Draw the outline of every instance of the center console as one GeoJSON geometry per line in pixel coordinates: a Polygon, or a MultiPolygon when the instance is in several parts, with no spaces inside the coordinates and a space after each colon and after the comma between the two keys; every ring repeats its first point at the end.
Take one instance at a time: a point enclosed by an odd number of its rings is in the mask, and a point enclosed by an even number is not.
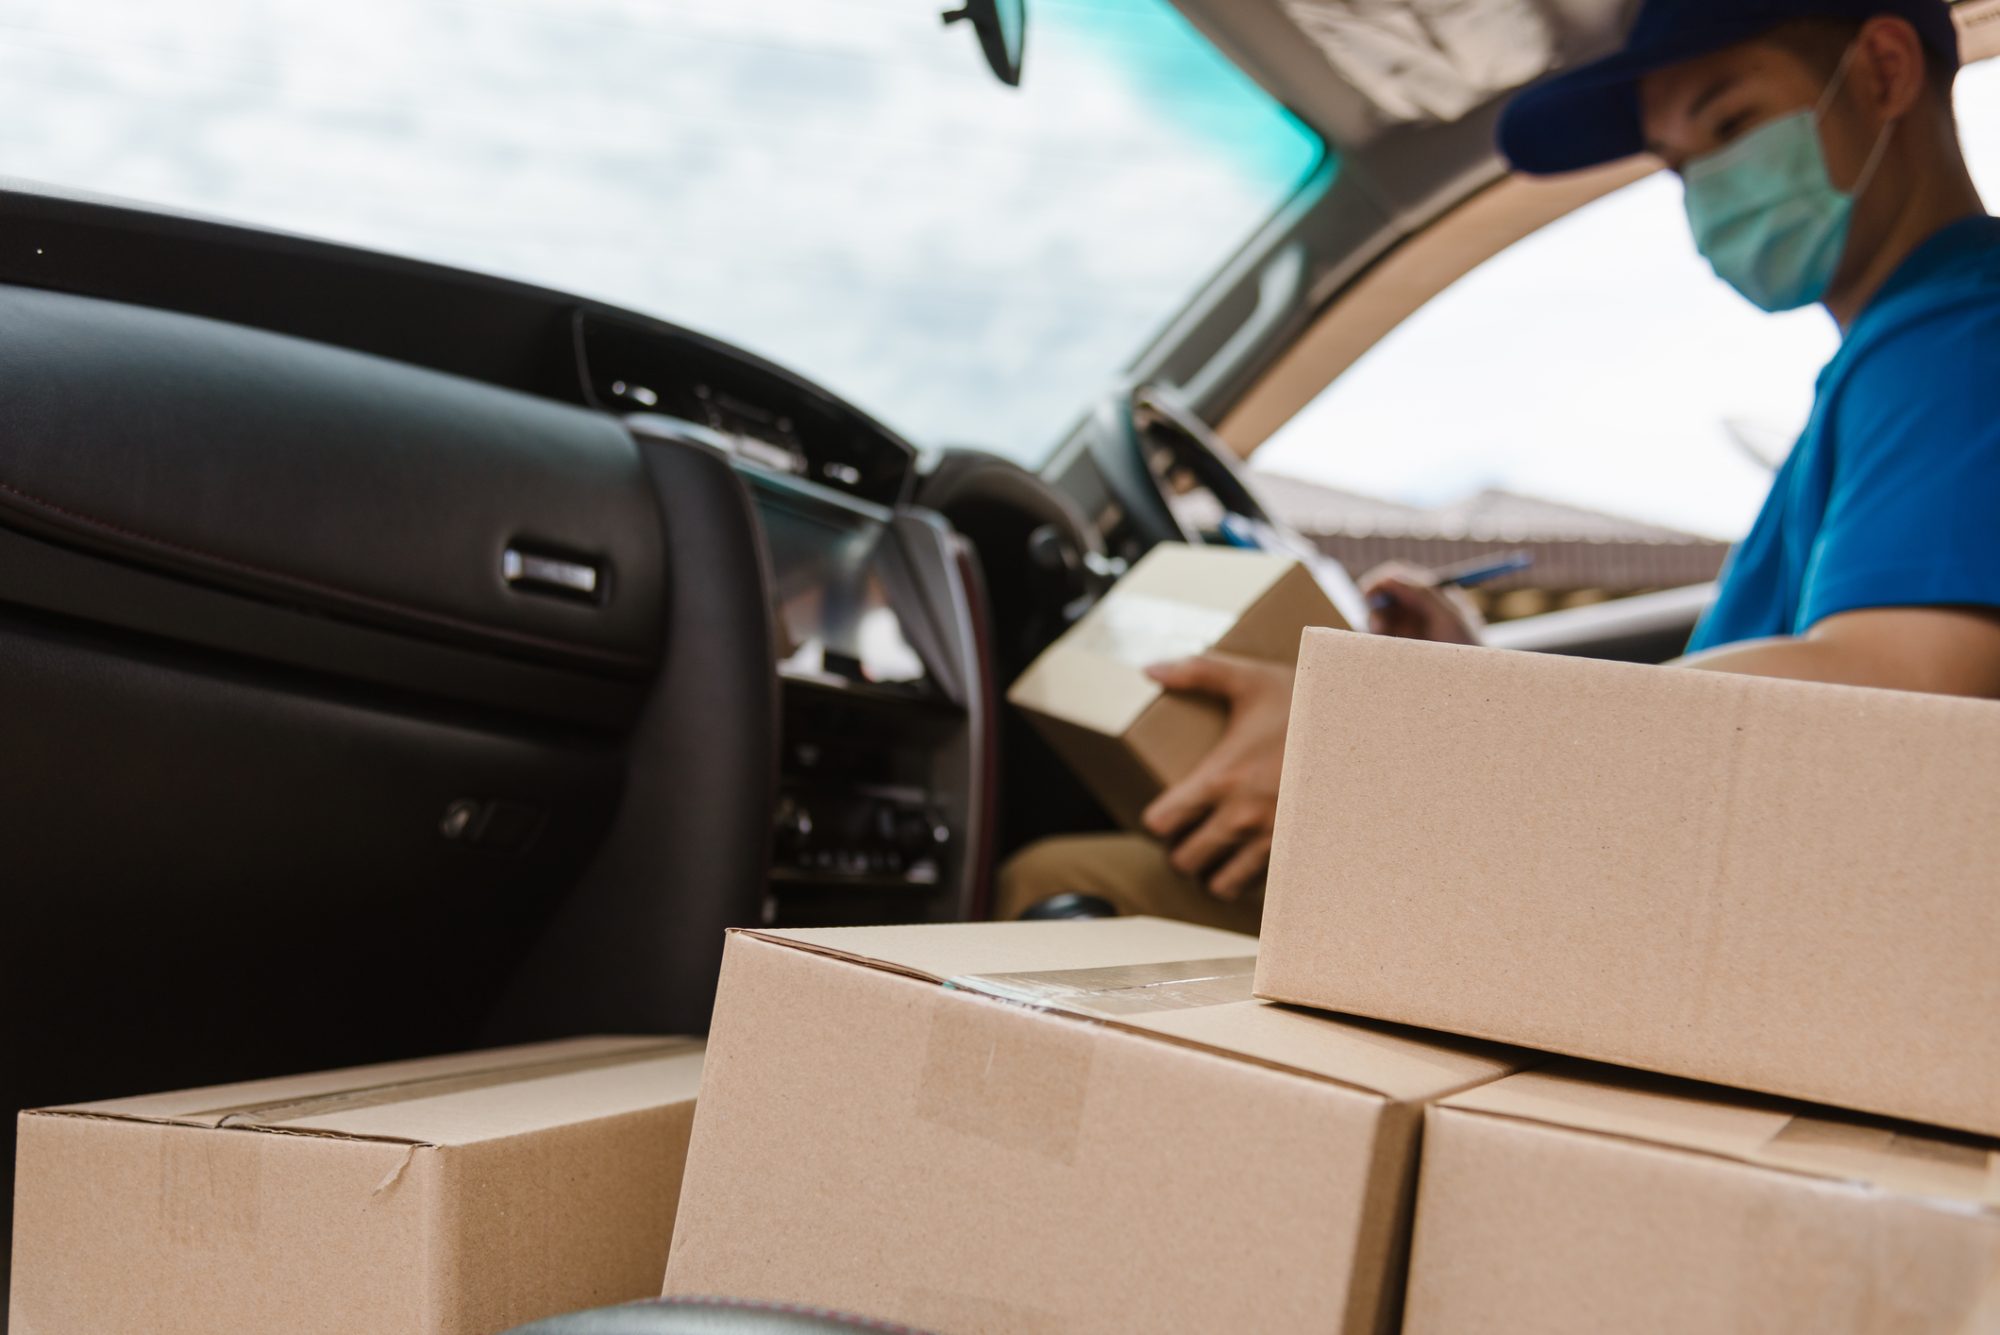
{"type": "Polygon", "coordinates": [[[766,917],[788,925],[956,920],[978,910],[989,823],[985,766],[990,710],[968,551],[939,517],[911,507],[881,507],[747,462],[738,465],[756,504],[768,548],[782,700],[781,769],[766,917]]]}
{"type": "Polygon", "coordinates": [[[682,413],[627,419],[634,430],[706,444],[726,452],[752,499],[763,537],[781,701],[780,769],[763,918],[771,926],[820,926],[961,920],[983,913],[992,836],[990,754],[996,705],[987,670],[989,640],[972,549],[937,515],[900,500],[906,489],[877,455],[823,448],[800,435],[792,418],[766,411],[768,430],[745,428],[747,394],[696,388],[706,420],[693,422],[695,401],[682,413]]]}

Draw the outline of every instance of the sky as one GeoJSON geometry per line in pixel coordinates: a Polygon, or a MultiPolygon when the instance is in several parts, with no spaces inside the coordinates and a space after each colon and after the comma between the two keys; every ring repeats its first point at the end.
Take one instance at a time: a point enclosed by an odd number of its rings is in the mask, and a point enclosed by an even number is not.
{"type": "MultiPolygon", "coordinates": [[[[1745,535],[1768,490],[1772,476],[1732,441],[1728,424],[1737,423],[1766,458],[1781,458],[1806,424],[1817,373],[1838,346],[1836,327],[1821,309],[1765,316],[1720,282],[1693,250],[1678,182],[1661,173],[1556,222],[1482,266],[1424,307],[1353,366],[1256,453],[1257,468],[1424,506],[1449,502],[1486,487],[1502,487],[1733,540],[1745,535]]],[[[2000,202],[2000,60],[1964,70],[1957,99],[1962,134],[1976,179],[1989,204],[2000,202]]]]}
{"type": "Polygon", "coordinates": [[[933,0],[0,0],[0,173],[196,210],[517,277],[632,307],[725,338],[825,384],[922,444],[975,444],[1031,459],[1053,445],[1113,377],[1314,167],[1321,146],[1193,32],[1165,0],[1032,0],[1023,89],[1009,90],[988,73],[970,29],[945,30],[933,0]]]}

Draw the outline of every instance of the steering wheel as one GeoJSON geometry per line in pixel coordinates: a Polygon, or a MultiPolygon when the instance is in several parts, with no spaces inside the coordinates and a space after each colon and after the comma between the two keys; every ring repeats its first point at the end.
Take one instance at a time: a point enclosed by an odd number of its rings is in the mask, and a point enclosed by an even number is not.
{"type": "Polygon", "coordinates": [[[1241,460],[1170,386],[1144,385],[1101,404],[1092,450],[1100,473],[1126,512],[1145,549],[1160,540],[1213,545],[1175,506],[1183,472],[1209,491],[1226,513],[1251,522],[1246,537],[1251,545],[1304,560],[1350,626],[1367,625],[1367,604],[1349,574],[1308,538],[1276,518],[1259,496],[1241,460]]]}
{"type": "Polygon", "coordinates": [[[1310,545],[1277,520],[1259,497],[1241,461],[1171,386],[1145,383],[1105,405],[1098,437],[1105,447],[1099,454],[1100,469],[1138,525],[1153,540],[1176,540],[1200,546],[1206,540],[1176,507],[1183,473],[1209,492],[1226,512],[1268,527],[1289,542],[1310,545]]]}

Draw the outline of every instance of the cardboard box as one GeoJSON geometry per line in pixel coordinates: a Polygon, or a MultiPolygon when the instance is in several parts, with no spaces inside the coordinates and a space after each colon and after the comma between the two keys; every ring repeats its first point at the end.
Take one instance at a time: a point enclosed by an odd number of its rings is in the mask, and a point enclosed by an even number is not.
{"type": "Polygon", "coordinates": [[[1042,654],[1015,682],[1007,694],[1117,821],[1136,830],[1141,813],[1162,790],[1188,773],[1221,737],[1227,712],[1219,701],[1165,691],[1142,670],[1154,664],[1214,651],[1291,665],[1304,627],[1347,628],[1348,624],[1308,568],[1293,558],[1243,550],[1162,544],[1132,568],[1092,610],[1042,654]]]}
{"type": "Polygon", "coordinates": [[[560,1042],[29,1112],[19,1118],[10,1329],[14,1335],[270,1335],[404,1335],[486,1335],[546,1315],[654,1295],[662,1277],[702,1062],[702,1044],[690,1039],[603,1038],[560,1042]]]}
{"type": "Polygon", "coordinates": [[[1089,1332],[1393,1331],[1423,1102],[1512,1070],[1515,1054],[1261,1005],[1250,998],[1252,938],[1155,919],[733,933],[730,937],[666,1291],[820,1305],[954,1335],[1085,1335],[1089,1332]]]}
{"type": "Polygon", "coordinates": [[[1428,1115],[1405,1330],[1410,1335],[1585,1335],[1641,1331],[1819,1335],[1962,1335],[2000,1331],[2000,1145],[1673,1081],[1565,1063],[1484,1086],[1432,1109],[1428,1115]]]}
{"type": "Polygon", "coordinates": [[[1257,991],[1264,996],[1977,1132],[2000,1135],[2000,704],[1362,637],[1310,634],[1302,652],[1264,918],[1257,991]]]}

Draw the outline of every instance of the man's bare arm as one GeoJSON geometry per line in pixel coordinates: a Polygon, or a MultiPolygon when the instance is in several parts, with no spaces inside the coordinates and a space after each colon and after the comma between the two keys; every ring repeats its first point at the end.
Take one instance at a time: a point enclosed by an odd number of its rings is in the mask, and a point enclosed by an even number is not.
{"type": "Polygon", "coordinates": [[[1682,659],[1679,666],[1744,674],[1962,696],[2000,698],[2000,614],[1984,610],[1937,608],[1892,608],[1857,611],[1827,618],[1802,636],[1740,643],[1682,659]]]}

